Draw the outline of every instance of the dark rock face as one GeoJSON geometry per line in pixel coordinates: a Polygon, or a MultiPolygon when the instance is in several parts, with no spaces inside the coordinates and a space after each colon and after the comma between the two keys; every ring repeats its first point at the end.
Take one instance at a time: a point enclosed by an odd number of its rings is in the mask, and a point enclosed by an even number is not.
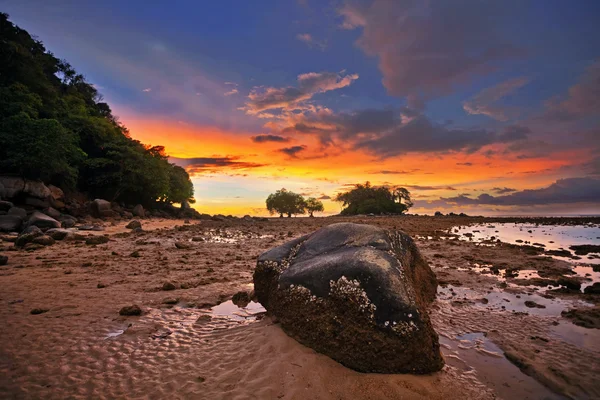
{"type": "Polygon", "coordinates": [[[23,219],[23,220],[27,218],[27,213],[25,209],[17,207],[11,207],[8,211],[7,215],[10,215],[17,216],[23,219]]]}
{"type": "Polygon", "coordinates": [[[435,276],[420,254],[411,238],[402,232],[391,232],[369,225],[338,223],[321,229],[312,234],[291,241],[260,255],[254,275],[255,292],[260,303],[279,319],[283,329],[297,340],[353,369],[364,372],[395,373],[427,373],[440,370],[444,364],[439,349],[438,337],[431,325],[426,308],[435,298],[437,283],[435,276]]]}
{"type": "Polygon", "coordinates": [[[22,218],[18,216],[12,215],[0,215],[0,232],[17,232],[20,230],[22,223],[22,218]]]}
{"type": "Polygon", "coordinates": [[[30,217],[28,222],[28,226],[36,226],[42,229],[49,228],[47,229],[54,228],[60,228],[61,224],[53,218],[45,214],[35,211],[30,217]]]}
{"type": "Polygon", "coordinates": [[[11,209],[14,206],[12,202],[0,200],[0,211],[7,211],[11,209]]]}

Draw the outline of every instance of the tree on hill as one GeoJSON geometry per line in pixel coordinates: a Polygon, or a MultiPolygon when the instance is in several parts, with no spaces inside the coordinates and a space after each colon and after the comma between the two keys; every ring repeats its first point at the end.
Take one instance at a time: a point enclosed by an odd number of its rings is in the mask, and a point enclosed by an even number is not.
{"type": "Polygon", "coordinates": [[[306,206],[303,196],[287,190],[284,188],[268,196],[266,203],[268,211],[273,215],[276,211],[282,218],[285,213],[288,217],[298,214],[304,214],[306,206]]]}
{"type": "Polygon", "coordinates": [[[306,210],[309,212],[309,216],[312,217],[314,212],[323,212],[324,208],[323,203],[319,200],[313,197],[311,197],[306,200],[305,205],[306,210]]]}
{"type": "Polygon", "coordinates": [[[358,184],[352,189],[344,193],[340,193],[336,196],[335,200],[342,203],[345,208],[341,212],[342,215],[374,214],[401,214],[406,212],[413,204],[410,197],[410,192],[406,189],[401,187],[391,188],[385,186],[373,187],[369,181],[364,184],[358,184]]]}
{"type": "Polygon", "coordinates": [[[185,170],[169,162],[162,146],[147,146],[131,138],[127,129],[117,119],[96,89],[66,61],[60,60],[46,50],[42,43],[9,21],[7,14],[0,13],[0,171],[33,180],[40,180],[67,189],[85,192],[90,196],[134,204],[140,203],[150,206],[157,201],[172,202],[193,201],[193,186],[185,170]]]}

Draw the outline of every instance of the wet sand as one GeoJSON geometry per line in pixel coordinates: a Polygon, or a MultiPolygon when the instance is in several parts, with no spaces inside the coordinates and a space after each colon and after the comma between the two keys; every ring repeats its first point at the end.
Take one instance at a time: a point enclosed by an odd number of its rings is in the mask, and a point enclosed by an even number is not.
{"type": "Polygon", "coordinates": [[[146,232],[132,233],[125,229],[126,221],[104,222],[106,230],[84,234],[109,234],[110,242],[95,246],[66,241],[32,252],[12,250],[12,242],[0,242],[0,253],[10,256],[8,265],[0,267],[0,336],[0,398],[145,398],[268,399],[521,399],[600,398],[600,330],[578,327],[560,313],[574,307],[598,307],[598,296],[531,285],[530,277],[557,279],[573,271],[573,264],[510,244],[451,239],[451,228],[476,223],[501,223],[500,219],[408,217],[388,218],[328,218],[257,221],[205,221],[141,220],[146,232]],[[328,224],[342,221],[362,222],[403,230],[417,238],[417,244],[440,280],[439,295],[430,312],[448,365],[441,372],[426,376],[362,374],[346,368],[287,337],[275,322],[261,314],[259,304],[241,310],[228,301],[237,291],[250,291],[256,257],[263,251],[328,224]],[[134,304],[141,306],[143,316],[119,316],[120,308],[134,304]],[[516,269],[507,278],[506,269],[516,269]],[[33,308],[45,312],[33,315],[33,308]],[[529,308],[524,302],[538,304],[529,308]]]}

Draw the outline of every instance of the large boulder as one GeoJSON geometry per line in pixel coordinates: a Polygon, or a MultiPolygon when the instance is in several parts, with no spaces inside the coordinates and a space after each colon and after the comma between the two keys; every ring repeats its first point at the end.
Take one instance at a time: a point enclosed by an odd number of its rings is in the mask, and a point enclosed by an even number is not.
{"type": "Polygon", "coordinates": [[[0,198],[13,198],[22,192],[25,188],[25,180],[21,178],[17,177],[5,176],[0,176],[0,198]]]}
{"type": "Polygon", "coordinates": [[[19,232],[22,224],[22,219],[20,216],[12,215],[0,215],[0,232],[19,232]]]}
{"type": "Polygon", "coordinates": [[[140,203],[133,208],[132,212],[134,216],[141,217],[141,218],[145,217],[145,212],[144,208],[140,203]]]}
{"type": "Polygon", "coordinates": [[[430,322],[426,307],[435,299],[437,287],[435,275],[421,256],[412,239],[401,231],[386,231],[375,226],[346,223],[338,223],[323,228],[312,234],[291,241],[260,255],[254,275],[254,286],[258,299],[268,311],[278,318],[284,331],[302,343],[353,369],[364,372],[393,373],[428,373],[440,370],[444,364],[439,348],[438,337],[430,322]]]}
{"type": "Polygon", "coordinates": [[[24,202],[27,205],[37,208],[41,209],[46,208],[50,206],[50,203],[49,199],[43,199],[35,197],[30,196],[26,196],[24,202]]]}
{"type": "Polygon", "coordinates": [[[97,218],[110,217],[114,215],[114,213],[111,207],[111,203],[105,200],[101,199],[96,199],[91,202],[90,209],[92,216],[97,218]]]}
{"type": "Polygon", "coordinates": [[[27,212],[25,209],[18,207],[13,207],[9,209],[7,215],[10,215],[17,216],[24,220],[25,219],[27,218],[27,212]]]}
{"type": "Polygon", "coordinates": [[[58,228],[62,227],[61,226],[60,222],[49,216],[40,212],[36,211],[30,216],[27,226],[36,226],[42,229],[58,228]]]}
{"type": "Polygon", "coordinates": [[[23,192],[31,196],[42,199],[47,199],[51,194],[50,190],[43,182],[39,181],[29,181],[25,181],[25,186],[23,192]]]}
{"type": "Polygon", "coordinates": [[[53,185],[49,185],[48,188],[49,189],[51,193],[51,197],[55,200],[63,200],[64,198],[64,193],[62,189],[53,185]]]}

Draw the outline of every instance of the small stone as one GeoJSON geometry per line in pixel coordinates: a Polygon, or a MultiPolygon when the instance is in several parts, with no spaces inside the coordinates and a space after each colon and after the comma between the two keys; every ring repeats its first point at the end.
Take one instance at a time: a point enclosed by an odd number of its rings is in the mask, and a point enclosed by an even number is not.
{"type": "Polygon", "coordinates": [[[106,285],[102,283],[98,283],[97,286],[98,289],[105,288],[106,286],[106,285]]]}
{"type": "Polygon", "coordinates": [[[137,220],[131,220],[126,226],[127,229],[141,229],[142,227],[141,222],[137,220]]]}
{"type": "Polygon", "coordinates": [[[85,242],[88,245],[98,245],[107,243],[110,239],[108,237],[104,236],[91,236],[86,239],[85,242]]]}
{"type": "Polygon", "coordinates": [[[187,242],[177,241],[179,242],[175,242],[175,247],[179,249],[189,249],[193,246],[189,243],[187,242]]]}
{"type": "Polygon", "coordinates": [[[37,308],[35,308],[30,311],[30,314],[35,315],[41,314],[45,313],[49,311],[49,309],[37,308]]]}
{"type": "Polygon", "coordinates": [[[39,244],[45,246],[49,246],[54,244],[55,242],[55,240],[51,237],[47,235],[43,235],[38,237],[37,237],[32,240],[32,243],[37,244],[39,244]]]}
{"type": "Polygon", "coordinates": [[[163,292],[164,291],[168,291],[175,290],[176,288],[175,284],[171,282],[165,282],[162,287],[163,292]]]}
{"type": "Polygon", "coordinates": [[[250,303],[251,299],[249,294],[245,291],[241,291],[233,295],[232,301],[235,305],[241,308],[245,307],[250,303]]]}
{"type": "Polygon", "coordinates": [[[120,309],[119,314],[123,316],[138,316],[142,314],[142,310],[139,306],[134,304],[130,306],[126,306],[120,309]]]}
{"type": "Polygon", "coordinates": [[[167,297],[169,298],[165,298],[162,303],[164,304],[173,305],[178,303],[179,301],[179,299],[177,298],[167,297]]]}
{"type": "Polygon", "coordinates": [[[136,250],[130,254],[130,257],[138,258],[142,256],[141,255],[139,251],[140,250],[136,250]]]}
{"type": "Polygon", "coordinates": [[[6,256],[0,255],[0,266],[6,265],[8,262],[8,256],[6,256]]]}

